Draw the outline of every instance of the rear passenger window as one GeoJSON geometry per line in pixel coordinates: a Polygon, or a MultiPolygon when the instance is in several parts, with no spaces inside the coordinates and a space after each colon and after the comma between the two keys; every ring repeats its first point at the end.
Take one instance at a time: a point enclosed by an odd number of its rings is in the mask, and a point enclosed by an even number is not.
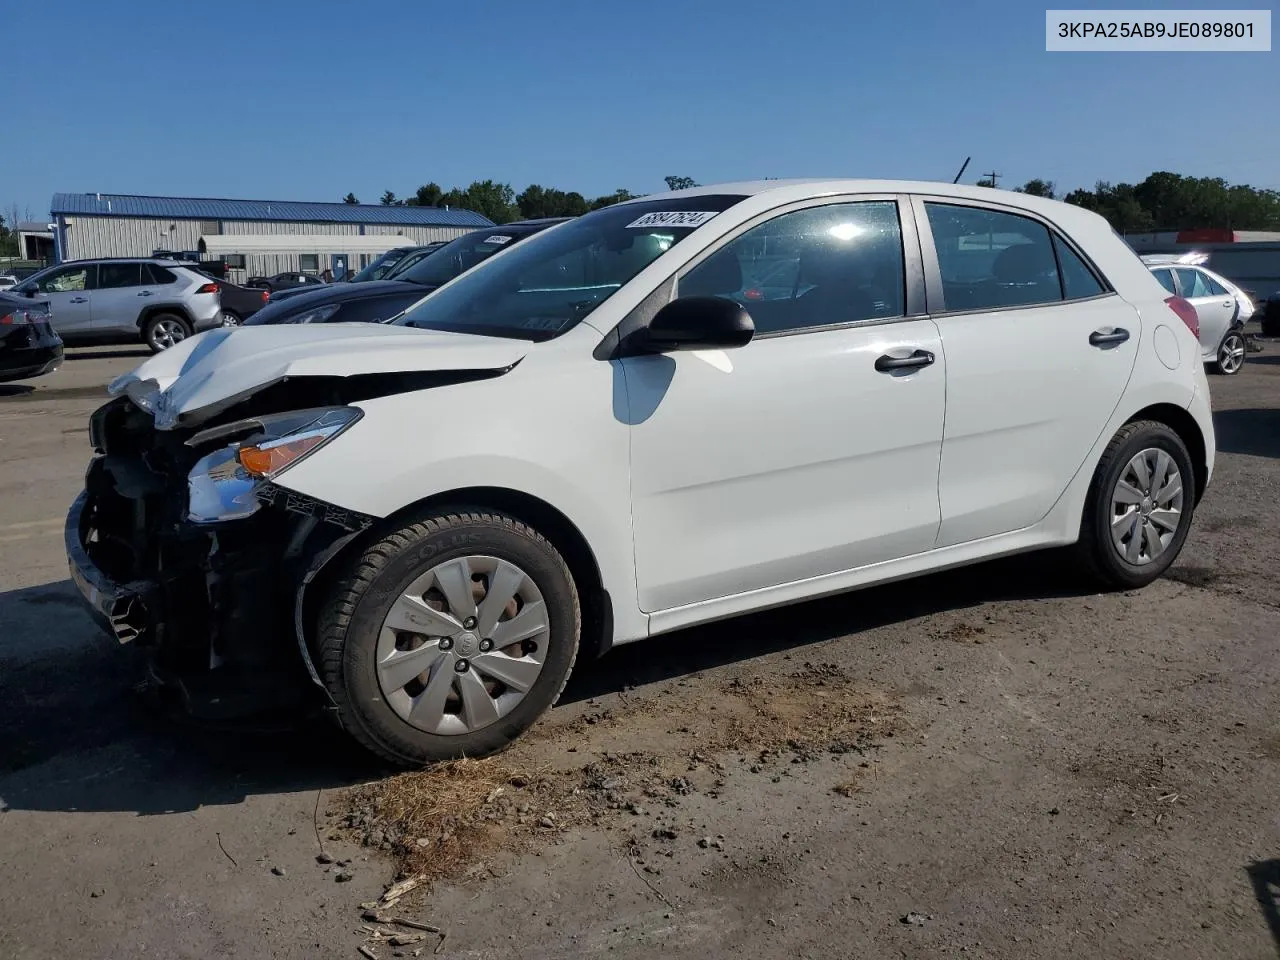
{"type": "Polygon", "coordinates": [[[1201,273],[1204,282],[1207,286],[1210,295],[1219,296],[1228,295],[1229,291],[1208,274],[1201,273]]]}
{"type": "Polygon", "coordinates": [[[162,285],[174,283],[177,277],[168,269],[152,264],[143,264],[143,277],[145,285],[162,285]]]}
{"type": "Polygon", "coordinates": [[[1058,236],[1054,235],[1053,240],[1061,275],[1064,299],[1068,300],[1081,299],[1096,296],[1106,292],[1104,287],[1082,259],[1058,236]]]}
{"type": "Polygon", "coordinates": [[[99,267],[98,289],[105,289],[131,287],[140,285],[141,264],[135,263],[102,263],[99,267]]]}
{"type": "Polygon", "coordinates": [[[988,209],[927,202],[925,206],[939,261],[946,310],[978,310],[1062,301],[1062,290],[1052,238],[1046,226],[1029,218],[988,209]]]}
{"type": "Polygon", "coordinates": [[[1192,269],[1177,269],[1178,279],[1182,288],[1182,297],[1189,299],[1212,296],[1213,295],[1207,283],[1207,277],[1199,271],[1192,269]]]}
{"type": "Polygon", "coordinates": [[[1152,271],[1153,275],[1168,292],[1175,295],[1177,292],[1174,283],[1172,272],[1170,269],[1160,269],[1152,271]]]}

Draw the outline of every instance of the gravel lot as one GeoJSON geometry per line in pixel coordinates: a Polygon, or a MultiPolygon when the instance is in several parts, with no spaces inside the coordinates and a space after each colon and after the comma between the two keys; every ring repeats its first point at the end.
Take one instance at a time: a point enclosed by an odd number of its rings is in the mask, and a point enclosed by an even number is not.
{"type": "MultiPolygon", "coordinates": [[[[579,670],[554,714],[501,762],[531,775],[506,782],[477,868],[396,909],[443,928],[440,956],[782,957],[1275,957],[1280,950],[1280,659],[1280,344],[1270,342],[1235,379],[1213,378],[1220,461],[1183,556],[1168,578],[1140,592],[1095,595],[1051,557],[1018,558],[680,633],[624,649],[579,670]]],[[[61,372],[26,385],[0,385],[0,864],[0,955],[7,957],[357,957],[360,908],[394,878],[392,860],[338,825],[350,809],[363,824],[359,785],[383,774],[323,725],[265,733],[197,731],[158,716],[131,691],[127,663],[81,613],[65,573],[60,526],[88,459],[86,421],[110,378],[144,359],[136,350],[73,350],[61,372]],[[317,863],[319,847],[350,866],[317,863]]],[[[413,947],[374,946],[376,956],[432,954],[434,936],[413,947]]]]}

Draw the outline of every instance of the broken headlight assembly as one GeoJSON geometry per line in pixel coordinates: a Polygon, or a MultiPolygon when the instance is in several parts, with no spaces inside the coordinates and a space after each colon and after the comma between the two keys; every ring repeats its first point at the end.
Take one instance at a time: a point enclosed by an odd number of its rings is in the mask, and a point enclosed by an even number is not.
{"type": "Polygon", "coordinates": [[[363,415],[358,408],[346,406],[305,410],[249,419],[203,431],[187,441],[189,446],[198,447],[218,439],[238,436],[242,438],[201,458],[188,474],[188,519],[195,523],[213,523],[245,518],[257,512],[261,505],[256,495],[269,481],[334,439],[363,415]]]}

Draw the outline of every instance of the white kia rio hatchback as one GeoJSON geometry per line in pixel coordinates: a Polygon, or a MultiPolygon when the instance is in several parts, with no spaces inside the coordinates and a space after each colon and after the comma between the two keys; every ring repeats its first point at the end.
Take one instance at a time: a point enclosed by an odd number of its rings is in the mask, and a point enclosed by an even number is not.
{"type": "Polygon", "coordinates": [[[1159,577],[1177,557],[1214,464],[1214,437],[1192,306],[1167,292],[1101,217],[1076,207],[1011,192],[930,183],[832,180],[730,184],[652,196],[596,211],[513,246],[432,293],[388,324],[220,329],[183,341],[117,381],[90,425],[95,457],[65,529],[72,574],[96,616],[119,640],[147,648],[154,679],[199,717],[294,707],[316,695],[357,740],[386,759],[408,765],[499,750],[554,704],[578,655],[712,620],[1012,553],[1070,544],[1103,584],[1132,589],[1159,577]]]}

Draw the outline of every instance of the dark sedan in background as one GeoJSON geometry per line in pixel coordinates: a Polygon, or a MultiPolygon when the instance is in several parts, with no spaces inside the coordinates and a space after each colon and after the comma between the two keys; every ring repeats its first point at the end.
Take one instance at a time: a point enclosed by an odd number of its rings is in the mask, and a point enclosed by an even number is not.
{"type": "MultiPolygon", "coordinates": [[[[346,280],[338,280],[337,283],[362,283],[384,279],[393,279],[429,254],[446,245],[446,241],[437,241],[423,246],[396,248],[384,254],[358,273],[346,280]]],[[[312,286],[301,286],[277,291],[270,294],[270,303],[276,303],[302,295],[315,292],[312,286]]]]}
{"type": "Polygon", "coordinates": [[[247,278],[243,286],[247,287],[265,289],[271,292],[299,287],[317,288],[325,285],[323,280],[316,276],[309,274],[297,272],[284,272],[269,277],[255,276],[247,278]]]}
{"type": "Polygon", "coordinates": [[[53,328],[47,303],[38,302],[24,296],[0,293],[0,383],[37,377],[53,371],[62,364],[64,351],[63,342],[53,328]]]}
{"type": "Polygon", "coordinates": [[[431,291],[508,246],[571,218],[549,218],[512,223],[471,232],[445,244],[403,271],[395,270],[393,279],[325,285],[321,290],[309,291],[278,300],[273,297],[263,309],[246,321],[246,325],[337,322],[380,322],[395,316],[431,291]]]}

